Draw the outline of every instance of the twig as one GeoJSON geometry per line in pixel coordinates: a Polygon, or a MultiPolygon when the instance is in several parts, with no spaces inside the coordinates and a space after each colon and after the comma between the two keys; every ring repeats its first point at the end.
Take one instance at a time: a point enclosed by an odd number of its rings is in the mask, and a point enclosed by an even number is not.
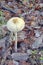
{"type": "Polygon", "coordinates": [[[15,14],[15,11],[11,9],[4,6],[2,6],[0,7],[4,10],[10,11],[10,12],[15,14]]]}

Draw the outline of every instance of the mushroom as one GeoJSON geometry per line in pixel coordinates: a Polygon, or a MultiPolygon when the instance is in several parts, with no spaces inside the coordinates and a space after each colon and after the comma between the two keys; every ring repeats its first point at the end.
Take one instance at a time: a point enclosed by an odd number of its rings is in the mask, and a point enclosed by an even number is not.
{"type": "Polygon", "coordinates": [[[17,52],[17,32],[21,31],[25,26],[25,24],[24,20],[18,17],[14,17],[12,18],[7,22],[7,26],[8,30],[15,34],[15,52],[17,52]]]}

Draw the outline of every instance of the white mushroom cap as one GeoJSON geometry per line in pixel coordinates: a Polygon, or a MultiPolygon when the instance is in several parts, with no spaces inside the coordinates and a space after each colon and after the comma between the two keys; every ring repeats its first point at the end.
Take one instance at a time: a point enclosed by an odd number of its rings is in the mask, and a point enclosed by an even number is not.
{"type": "Polygon", "coordinates": [[[24,20],[18,17],[14,17],[10,19],[7,23],[7,27],[9,31],[14,32],[18,32],[22,30],[25,26],[25,24],[24,20]]]}

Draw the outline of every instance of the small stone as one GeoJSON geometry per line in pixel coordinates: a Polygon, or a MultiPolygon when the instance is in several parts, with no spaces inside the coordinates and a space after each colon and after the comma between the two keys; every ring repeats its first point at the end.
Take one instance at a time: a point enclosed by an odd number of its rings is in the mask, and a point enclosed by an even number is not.
{"type": "Polygon", "coordinates": [[[41,33],[37,30],[35,30],[35,37],[39,37],[41,33]]]}
{"type": "Polygon", "coordinates": [[[19,65],[19,63],[18,62],[13,60],[14,65],[19,65]]]}
{"type": "Polygon", "coordinates": [[[39,14],[43,16],[43,12],[42,12],[39,14]]]}
{"type": "Polygon", "coordinates": [[[28,54],[32,54],[32,50],[28,49],[27,52],[28,54]]]}
{"type": "Polygon", "coordinates": [[[34,43],[32,44],[32,48],[39,48],[42,44],[43,35],[39,36],[41,37],[36,38],[34,43]]]}
{"type": "Polygon", "coordinates": [[[28,59],[28,54],[26,53],[14,53],[11,55],[14,60],[17,61],[15,60],[21,61],[19,60],[24,60],[24,61],[28,59]]]}

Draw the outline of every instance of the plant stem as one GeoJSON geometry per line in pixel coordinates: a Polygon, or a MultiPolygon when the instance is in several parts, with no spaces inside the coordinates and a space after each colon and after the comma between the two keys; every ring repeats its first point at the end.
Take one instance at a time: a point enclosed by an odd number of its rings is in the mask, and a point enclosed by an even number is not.
{"type": "Polygon", "coordinates": [[[17,52],[17,31],[15,34],[15,52],[17,52]]]}

